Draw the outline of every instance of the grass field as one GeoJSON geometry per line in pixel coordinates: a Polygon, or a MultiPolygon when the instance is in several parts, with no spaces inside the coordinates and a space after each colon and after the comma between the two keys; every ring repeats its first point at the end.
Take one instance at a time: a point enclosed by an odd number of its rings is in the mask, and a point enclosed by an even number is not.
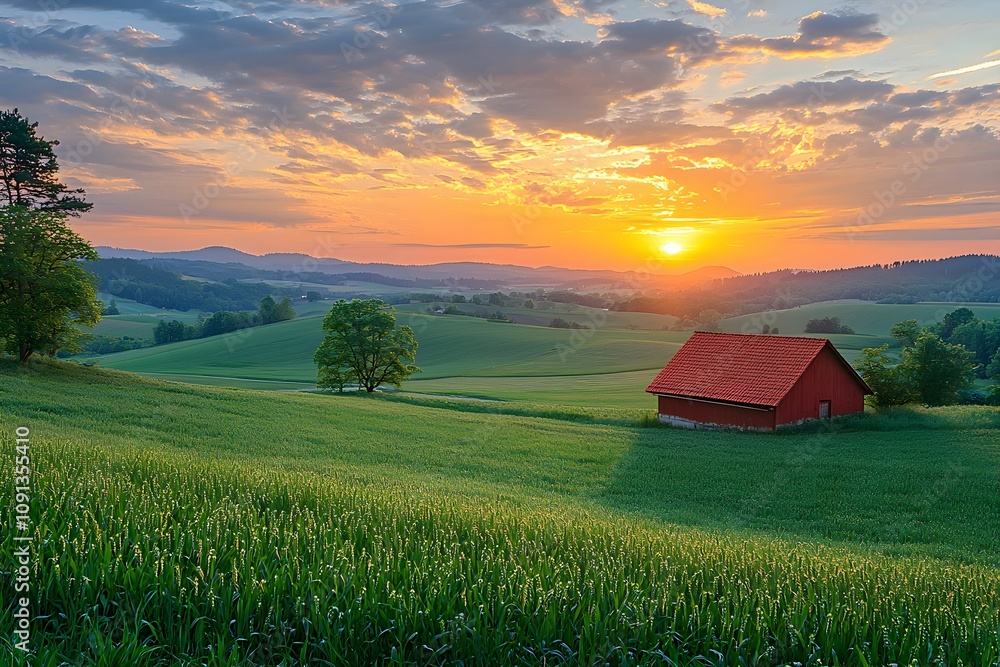
{"type": "MultiPolygon", "coordinates": [[[[422,371],[404,386],[406,391],[573,405],[595,405],[595,401],[620,407],[649,407],[651,398],[643,391],[650,381],[691,333],[685,332],[604,328],[573,330],[491,322],[464,316],[430,315],[404,307],[397,312],[397,321],[413,327],[420,345],[416,360],[422,371]]],[[[103,356],[100,365],[166,378],[175,373],[180,380],[214,385],[253,386],[252,381],[281,381],[278,386],[256,385],[260,388],[288,388],[314,386],[316,371],[312,358],[322,336],[320,314],[329,309],[329,303],[315,303],[296,320],[215,337],[103,356]]],[[[829,336],[845,356],[852,361],[863,347],[877,346],[889,340],[886,336],[829,336]]]]}
{"type": "Polygon", "coordinates": [[[90,333],[119,337],[128,336],[139,339],[152,339],[154,329],[161,320],[178,320],[188,324],[195,322],[199,315],[199,311],[187,311],[165,310],[119,297],[106,293],[98,293],[98,298],[106,303],[115,300],[120,314],[113,316],[104,316],[95,327],[85,330],[90,333]]]}
{"type": "MultiPolygon", "coordinates": [[[[493,404],[464,401],[413,402],[408,398],[271,393],[163,383],[108,371],[40,361],[23,370],[4,360],[0,364],[4,403],[0,427],[9,451],[14,426],[30,426],[35,488],[36,552],[33,590],[40,664],[114,665],[615,664],[754,665],[996,664],[1000,653],[1000,449],[995,436],[1000,420],[997,409],[943,409],[858,417],[829,433],[735,434],[638,427],[635,419],[582,408],[565,418],[543,418],[546,408],[518,404],[519,414],[501,414],[493,404]],[[590,414],[606,423],[582,422],[590,414]]],[[[11,614],[0,619],[0,642],[11,637],[11,614]]],[[[5,554],[14,547],[9,530],[2,539],[5,554]]],[[[10,508],[12,488],[5,484],[0,493],[10,508]]],[[[0,463],[9,479],[11,456],[0,463]]]]}
{"type": "Polygon", "coordinates": [[[1000,304],[921,303],[917,304],[881,304],[852,300],[815,303],[795,308],[723,319],[720,323],[720,330],[739,333],[759,333],[763,325],[777,326],[783,335],[801,335],[810,319],[839,316],[842,323],[851,327],[859,334],[887,336],[892,326],[901,321],[915,319],[923,325],[929,325],[941,320],[944,315],[958,308],[967,307],[983,319],[992,319],[1000,316],[1000,304]]]}
{"type": "MultiPolygon", "coordinates": [[[[457,393],[460,388],[442,380],[446,378],[498,378],[487,383],[512,388],[525,384],[524,378],[534,378],[533,388],[548,383],[553,390],[568,396],[564,376],[628,373],[630,377],[611,380],[618,386],[632,386],[631,404],[649,400],[643,391],[648,381],[642,382],[633,372],[660,368],[690,334],[684,332],[612,330],[566,330],[498,323],[467,317],[400,313],[397,321],[414,326],[420,346],[417,364],[424,370],[406,388],[418,392],[427,380],[440,380],[426,389],[438,393],[457,393]]],[[[316,371],[312,358],[322,336],[322,317],[314,316],[219,336],[101,357],[102,366],[154,374],[177,373],[192,376],[315,383],[316,371]]]]}
{"type": "MultiPolygon", "coordinates": [[[[641,329],[659,330],[672,327],[679,319],[672,316],[647,313],[606,311],[600,309],[557,303],[552,309],[515,307],[504,307],[466,303],[454,305],[464,312],[475,312],[485,310],[489,313],[500,312],[516,323],[545,327],[549,326],[553,319],[558,318],[592,328],[609,329],[626,329],[631,327],[641,329]]],[[[447,305],[449,301],[445,300],[438,304],[407,304],[394,307],[398,312],[419,314],[426,313],[428,307],[435,305],[447,305]]]]}

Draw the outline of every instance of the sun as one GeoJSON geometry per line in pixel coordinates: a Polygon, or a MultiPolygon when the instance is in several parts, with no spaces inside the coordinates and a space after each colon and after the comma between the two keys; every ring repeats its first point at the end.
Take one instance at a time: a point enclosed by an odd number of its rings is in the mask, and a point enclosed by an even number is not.
{"type": "Polygon", "coordinates": [[[680,243],[672,241],[664,244],[660,247],[662,252],[668,255],[676,255],[683,251],[683,247],[680,243]]]}

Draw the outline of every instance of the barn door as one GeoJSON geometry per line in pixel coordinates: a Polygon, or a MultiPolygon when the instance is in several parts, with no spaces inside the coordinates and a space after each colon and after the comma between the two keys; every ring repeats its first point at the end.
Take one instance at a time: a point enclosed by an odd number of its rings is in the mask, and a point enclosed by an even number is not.
{"type": "Polygon", "coordinates": [[[831,401],[826,400],[824,401],[820,401],[819,408],[819,419],[826,419],[830,418],[831,414],[831,401]]]}

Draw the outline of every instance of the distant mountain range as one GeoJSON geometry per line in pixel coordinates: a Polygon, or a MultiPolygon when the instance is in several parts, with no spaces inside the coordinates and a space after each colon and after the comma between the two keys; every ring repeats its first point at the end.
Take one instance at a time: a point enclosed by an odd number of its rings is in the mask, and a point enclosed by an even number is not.
{"type": "Polygon", "coordinates": [[[712,266],[678,274],[650,274],[601,270],[581,270],[546,266],[537,268],[513,265],[470,262],[457,262],[426,265],[400,265],[381,263],[359,263],[330,258],[316,258],[305,254],[289,253],[272,253],[258,256],[227,247],[215,246],[195,250],[171,252],[157,252],[101,246],[96,249],[101,258],[120,258],[140,260],[165,259],[231,264],[292,274],[318,272],[333,274],[356,273],[373,273],[392,278],[415,280],[475,279],[496,281],[512,288],[543,286],[564,289],[686,289],[704,285],[712,281],[742,275],[728,267],[712,266]]]}

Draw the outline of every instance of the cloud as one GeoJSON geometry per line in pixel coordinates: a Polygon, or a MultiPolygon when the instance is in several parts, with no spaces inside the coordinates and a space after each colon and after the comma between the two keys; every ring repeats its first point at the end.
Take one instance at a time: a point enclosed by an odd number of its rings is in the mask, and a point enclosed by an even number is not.
{"type": "MultiPolygon", "coordinates": [[[[865,229],[851,230],[851,234],[859,240],[870,241],[888,241],[892,242],[909,241],[969,241],[1000,240],[1000,226],[986,226],[982,227],[951,227],[888,229],[865,229]]],[[[821,239],[843,240],[845,235],[843,231],[832,231],[805,235],[804,238],[821,239]]]]}
{"type": "Polygon", "coordinates": [[[950,77],[962,74],[974,72],[998,66],[1000,66],[1000,60],[995,60],[939,73],[928,76],[926,80],[932,80],[945,77],[950,77]]]}
{"type": "Polygon", "coordinates": [[[819,109],[884,99],[894,92],[895,86],[885,81],[860,80],[850,77],[845,77],[837,81],[829,82],[801,81],[780,86],[772,91],[749,96],[734,96],[721,103],[713,104],[712,109],[740,118],[744,118],[753,114],[779,112],[792,110],[802,114],[819,109]]]}
{"type": "Polygon", "coordinates": [[[520,243],[479,243],[457,244],[437,244],[415,243],[398,243],[393,245],[397,247],[427,248],[444,249],[503,249],[526,250],[532,250],[549,248],[551,246],[539,245],[531,245],[520,243]]]}
{"type": "Polygon", "coordinates": [[[727,9],[696,0],[689,0],[689,4],[694,11],[700,14],[714,18],[718,18],[727,14],[727,9]]]}
{"type": "Polygon", "coordinates": [[[765,38],[754,35],[740,35],[728,41],[727,48],[744,53],[765,53],[787,57],[818,57],[829,58],[869,53],[880,49],[890,41],[890,37],[878,31],[878,14],[845,13],[833,14],[818,11],[804,17],[799,22],[797,35],[765,38]]]}

